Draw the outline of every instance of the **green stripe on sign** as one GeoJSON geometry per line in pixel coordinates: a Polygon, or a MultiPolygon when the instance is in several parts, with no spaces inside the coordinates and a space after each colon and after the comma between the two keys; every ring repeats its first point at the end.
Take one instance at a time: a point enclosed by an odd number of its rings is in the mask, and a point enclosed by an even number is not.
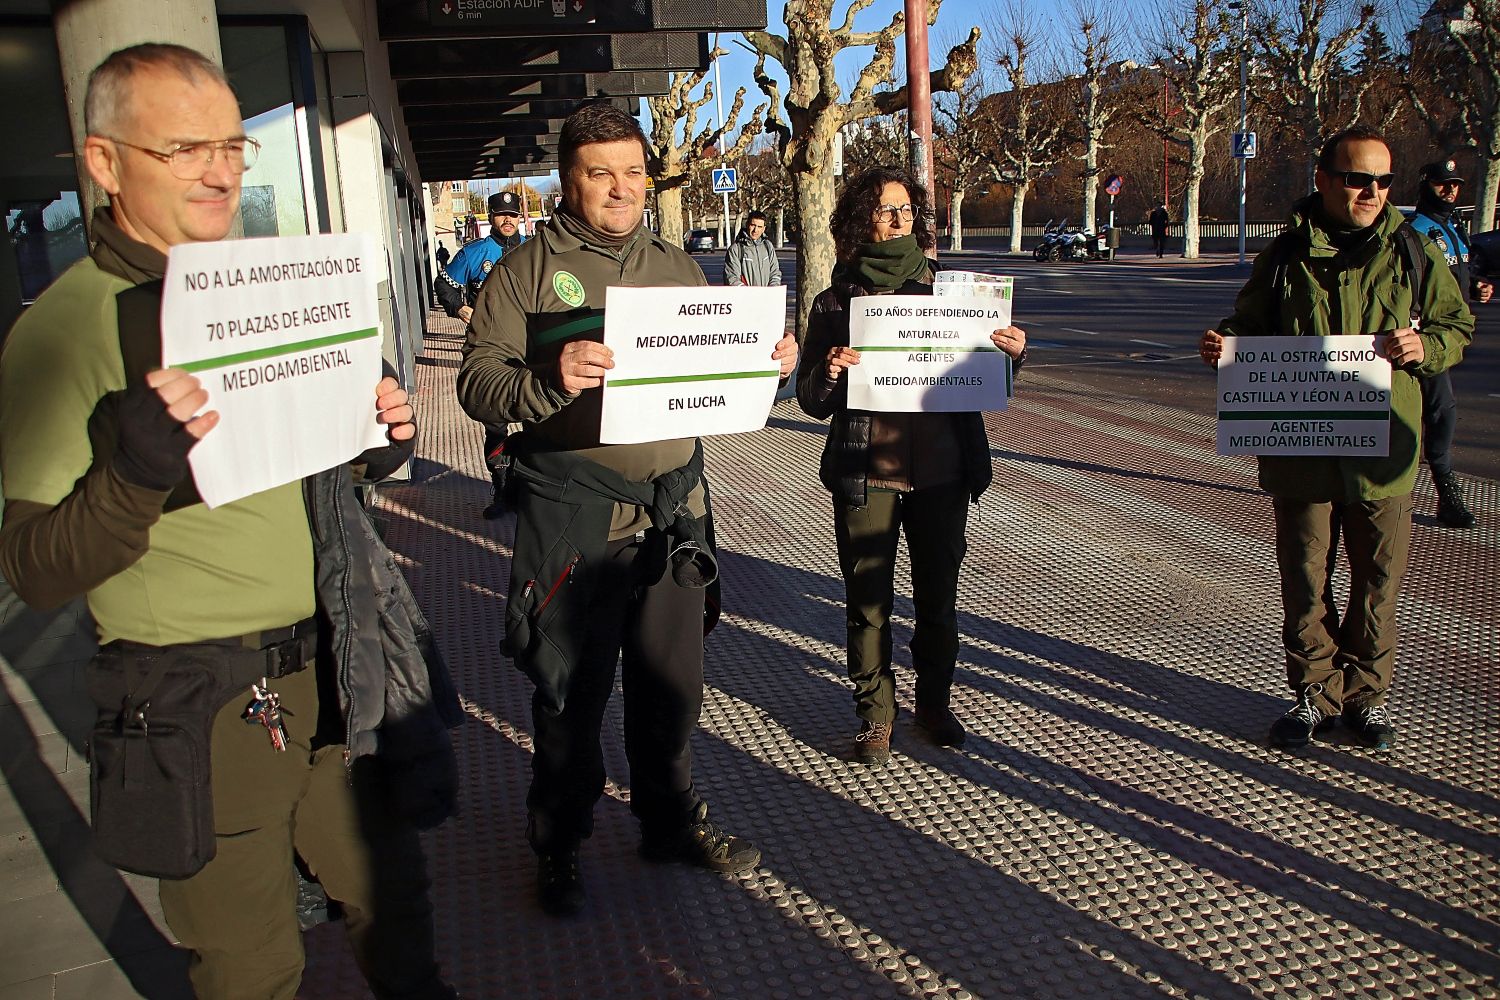
{"type": "Polygon", "coordinates": [[[1218,417],[1221,420],[1388,420],[1390,415],[1388,410],[1370,411],[1219,411],[1218,417]]]}
{"type": "Polygon", "coordinates": [[[538,344],[549,344],[579,333],[602,329],[604,325],[604,316],[602,312],[595,315],[584,316],[545,330],[536,331],[533,335],[534,341],[538,344]]]}
{"type": "Polygon", "coordinates": [[[779,370],[745,372],[653,377],[614,380],[605,382],[607,387],[632,386],[740,379],[767,377],[779,377],[779,370]]]}
{"type": "Polygon", "coordinates": [[[997,352],[1001,350],[993,345],[979,346],[970,346],[928,345],[915,344],[911,345],[869,345],[852,348],[858,352],[881,352],[904,351],[927,353],[941,352],[946,353],[986,353],[997,352]]]}
{"type": "Polygon", "coordinates": [[[281,356],[379,336],[379,328],[370,328],[361,330],[302,341],[294,343],[192,362],[180,363],[173,366],[190,373],[232,366],[273,357],[281,356]]]}

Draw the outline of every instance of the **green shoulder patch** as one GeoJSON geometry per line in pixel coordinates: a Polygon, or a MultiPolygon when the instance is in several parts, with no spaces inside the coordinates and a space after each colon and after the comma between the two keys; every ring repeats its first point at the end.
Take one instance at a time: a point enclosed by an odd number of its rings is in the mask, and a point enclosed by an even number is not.
{"type": "Polygon", "coordinates": [[[554,291],[563,302],[570,306],[576,307],[582,305],[586,296],[585,290],[579,279],[568,271],[561,270],[555,272],[552,283],[554,291]]]}

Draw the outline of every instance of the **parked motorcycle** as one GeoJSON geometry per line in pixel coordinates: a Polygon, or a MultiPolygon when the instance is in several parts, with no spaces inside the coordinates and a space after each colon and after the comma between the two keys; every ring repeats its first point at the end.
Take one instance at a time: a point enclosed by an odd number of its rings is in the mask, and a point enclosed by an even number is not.
{"type": "Polygon", "coordinates": [[[1060,252],[1064,243],[1065,236],[1066,218],[1053,226],[1053,220],[1049,219],[1045,225],[1041,241],[1034,250],[1034,258],[1039,261],[1050,261],[1059,259],[1060,252]]]}
{"type": "Polygon", "coordinates": [[[1091,232],[1079,226],[1065,230],[1058,245],[1057,252],[1058,260],[1085,261],[1106,259],[1109,255],[1108,244],[1108,227],[1104,227],[1097,232],[1091,232]]]}

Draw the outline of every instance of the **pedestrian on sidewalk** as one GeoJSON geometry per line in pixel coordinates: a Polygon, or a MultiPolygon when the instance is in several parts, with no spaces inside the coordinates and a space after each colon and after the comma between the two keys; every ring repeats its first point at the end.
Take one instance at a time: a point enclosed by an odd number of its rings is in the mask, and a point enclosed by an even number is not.
{"type": "MultiPolygon", "coordinates": [[[[935,264],[926,254],[936,245],[926,220],[927,191],[904,169],[879,167],[867,170],[845,185],[831,219],[837,259],[832,285],[814,299],[797,385],[799,403],[810,417],[832,420],[820,464],[820,479],[832,494],[835,536],[846,593],[847,664],[859,728],[854,738],[854,756],[864,764],[888,761],[896,706],[890,618],[894,599],[894,568],[900,535],[905,532],[911,563],[915,626],[910,648],[916,674],[915,715],[918,726],[939,746],[960,746],[966,731],[949,707],[958,649],[956,602],[959,574],[966,547],[966,511],[991,482],[990,449],[981,413],[872,413],[847,407],[848,369],[860,360],[850,345],[848,302],[857,295],[931,295],[935,264]]],[[[1019,366],[1025,362],[1026,332],[1013,326],[994,331],[990,340],[1019,366]]]]}
{"type": "Polygon", "coordinates": [[[1151,212],[1148,218],[1154,250],[1157,258],[1162,258],[1165,252],[1168,236],[1170,221],[1170,216],[1165,202],[1159,204],[1151,212]]]}
{"type": "MultiPolygon", "coordinates": [[[[690,737],[698,722],[703,688],[703,635],[717,609],[704,599],[717,577],[700,443],[694,438],[630,445],[600,444],[603,375],[613,366],[612,352],[601,343],[608,286],[702,286],[706,279],[690,255],[644,228],[647,141],[634,117],[605,103],[590,103],[566,118],[558,140],[563,203],[534,239],[502,259],[479,295],[457,383],[458,398],[471,417],[486,422],[527,421],[512,454],[517,485],[517,522],[507,609],[507,650],[533,682],[534,749],[526,834],[538,858],[536,893],[543,911],[557,916],[577,912],[585,900],[578,858],[606,779],[599,729],[622,660],[625,737],[632,811],[641,823],[641,854],[649,860],[685,862],[721,872],[742,872],[759,864],[760,850],[714,823],[693,781],[690,737]]],[[[786,378],[795,367],[796,340],[786,335],[768,353],[786,378]]]]}
{"type": "MultiPolygon", "coordinates": [[[[1464,179],[1458,174],[1456,162],[1450,159],[1425,165],[1420,172],[1415,214],[1410,223],[1416,231],[1431,240],[1443,254],[1459,285],[1471,305],[1489,303],[1494,293],[1493,283],[1470,272],[1469,248],[1457,216],[1456,206],[1464,179]]],[[[1449,370],[1420,380],[1423,397],[1423,449],[1437,494],[1436,519],[1450,528],[1464,529],[1475,526],[1476,519],[1464,501],[1461,485],[1452,467],[1451,448],[1457,424],[1457,405],[1449,370]]]]}
{"type": "Polygon", "coordinates": [[[778,286],[783,284],[780,266],[775,248],[765,235],[767,228],[767,217],[759,211],[752,211],[747,217],[745,226],[726,252],[724,262],[724,285],[778,286]]]}
{"type": "MultiPolygon", "coordinates": [[[[290,1000],[298,991],[304,962],[294,862],[299,857],[343,909],[345,930],[370,989],[378,1000],[437,1000],[454,996],[439,974],[425,863],[416,825],[440,822],[452,809],[457,777],[447,728],[460,721],[457,700],[420,611],[356,498],[348,464],[208,510],[197,494],[186,457],[219,422],[195,376],[161,366],[160,292],[171,246],[226,238],[238,213],[242,177],[259,152],[220,66],[193,50],[149,43],[114,52],[92,72],[85,99],[84,167],[110,201],[93,215],[93,251],[59,278],[14,325],[0,357],[0,448],[6,509],[0,531],[0,570],[29,605],[48,609],[83,594],[102,645],[84,675],[99,716],[91,737],[92,819],[97,853],[118,868],[160,877],[160,901],[168,928],[192,954],[188,973],[197,996],[214,1000],[290,1000]]],[[[386,476],[409,458],[416,429],[406,393],[389,376],[371,387],[371,405],[390,442],[353,460],[368,478],[386,476]]]]}
{"type": "Polygon", "coordinates": [[[1233,314],[1200,338],[1200,356],[1212,368],[1222,357],[1224,336],[1377,335],[1376,346],[1392,365],[1389,450],[1384,456],[1258,456],[1259,482],[1272,496],[1284,618],[1282,632],[1288,681],[1297,702],[1271,726],[1270,743],[1280,748],[1300,748],[1339,718],[1368,747],[1388,750],[1397,739],[1388,705],[1398,644],[1395,614],[1411,536],[1412,493],[1418,461],[1422,379],[1443,372],[1461,359],[1475,324],[1451,272],[1434,245],[1416,236],[1387,198],[1394,176],[1389,144],[1378,131],[1357,125],[1331,137],[1320,151],[1315,174],[1316,193],[1294,204],[1287,229],[1256,258],[1250,279],[1239,293],[1233,314]],[[1342,617],[1332,592],[1331,569],[1342,534],[1352,585],[1342,617]],[[1426,272],[1421,282],[1408,272],[1416,267],[1426,272]]]}

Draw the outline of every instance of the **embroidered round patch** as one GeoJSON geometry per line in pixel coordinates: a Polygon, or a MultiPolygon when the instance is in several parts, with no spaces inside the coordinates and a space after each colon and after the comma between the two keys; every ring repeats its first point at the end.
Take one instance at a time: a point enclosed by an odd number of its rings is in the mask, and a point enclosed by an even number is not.
{"type": "Polygon", "coordinates": [[[585,299],[585,290],[581,282],[568,271],[559,271],[554,273],[553,284],[554,291],[563,302],[570,306],[576,307],[582,305],[585,299]]]}
{"type": "Polygon", "coordinates": [[[1446,171],[1451,174],[1456,171],[1456,162],[1452,160],[1448,160],[1444,165],[1446,171]]]}
{"type": "Polygon", "coordinates": [[[485,260],[482,264],[482,269],[484,273],[488,274],[492,269],[494,262],[490,260],[485,260]]]}

